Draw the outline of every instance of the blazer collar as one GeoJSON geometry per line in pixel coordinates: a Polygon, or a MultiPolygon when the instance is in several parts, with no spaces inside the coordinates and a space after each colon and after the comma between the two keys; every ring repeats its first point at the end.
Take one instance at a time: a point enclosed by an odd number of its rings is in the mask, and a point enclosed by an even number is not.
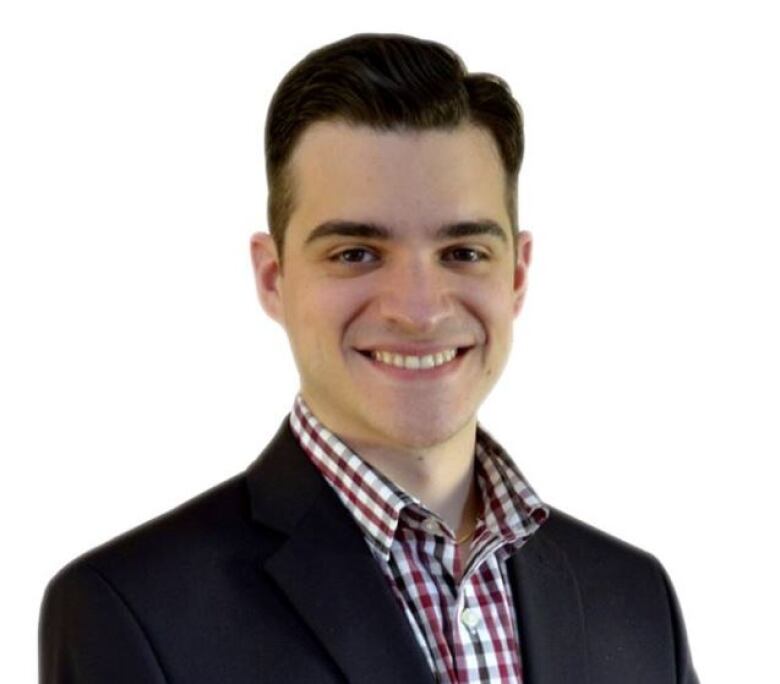
{"type": "Polygon", "coordinates": [[[516,609],[523,666],[523,684],[589,684],[589,678],[585,645],[585,631],[583,607],[579,587],[564,552],[554,543],[553,534],[558,512],[552,507],[550,517],[508,561],[509,573],[516,609]]]}
{"type": "Polygon", "coordinates": [[[263,561],[263,569],[278,586],[351,682],[386,684],[401,682],[434,683],[432,673],[403,612],[355,522],[302,450],[285,420],[276,436],[247,472],[252,519],[287,536],[276,552],[263,561]]]}

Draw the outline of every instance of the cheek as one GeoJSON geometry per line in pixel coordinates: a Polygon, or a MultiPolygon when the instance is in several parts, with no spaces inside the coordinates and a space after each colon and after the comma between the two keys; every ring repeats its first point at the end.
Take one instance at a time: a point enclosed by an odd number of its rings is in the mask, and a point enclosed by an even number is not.
{"type": "Polygon", "coordinates": [[[334,340],[339,343],[350,321],[360,309],[362,293],[359,288],[346,287],[344,283],[335,283],[325,280],[313,280],[286,291],[285,316],[289,329],[297,339],[300,347],[324,353],[333,346],[334,340]]]}
{"type": "Polygon", "coordinates": [[[479,319],[485,328],[488,335],[502,334],[508,327],[510,330],[514,317],[514,300],[512,290],[503,281],[493,283],[485,283],[485,287],[475,287],[470,290],[464,300],[467,306],[479,319]]]}

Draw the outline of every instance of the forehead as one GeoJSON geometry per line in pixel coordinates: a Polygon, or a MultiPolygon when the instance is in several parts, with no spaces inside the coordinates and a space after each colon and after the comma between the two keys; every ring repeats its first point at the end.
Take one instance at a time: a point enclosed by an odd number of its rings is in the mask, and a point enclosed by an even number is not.
{"type": "Polygon", "coordinates": [[[305,239],[305,230],[327,220],[345,220],[374,221],[397,227],[435,226],[459,220],[492,219],[509,230],[509,220],[505,203],[506,177],[497,147],[490,133],[469,123],[450,129],[406,130],[382,130],[340,122],[328,121],[312,124],[302,135],[291,157],[289,166],[295,203],[288,230],[305,239]]]}

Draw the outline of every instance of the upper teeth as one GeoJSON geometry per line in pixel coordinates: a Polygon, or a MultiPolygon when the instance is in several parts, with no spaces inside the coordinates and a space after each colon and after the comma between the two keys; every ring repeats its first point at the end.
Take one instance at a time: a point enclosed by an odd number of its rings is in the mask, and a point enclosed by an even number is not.
{"type": "Polygon", "coordinates": [[[448,362],[455,358],[458,349],[452,348],[438,353],[421,356],[405,355],[384,351],[372,351],[372,358],[382,363],[408,369],[426,369],[433,368],[448,362]]]}

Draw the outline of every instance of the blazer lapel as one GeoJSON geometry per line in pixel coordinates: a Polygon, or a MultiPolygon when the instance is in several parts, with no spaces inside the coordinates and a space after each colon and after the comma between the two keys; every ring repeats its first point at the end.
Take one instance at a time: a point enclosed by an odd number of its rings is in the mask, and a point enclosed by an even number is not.
{"type": "Polygon", "coordinates": [[[576,580],[563,553],[544,533],[548,520],[508,562],[510,576],[517,614],[524,676],[522,684],[584,684],[589,683],[582,604],[576,580]]]}
{"type": "Polygon", "coordinates": [[[264,571],[270,575],[351,682],[386,684],[401,682],[433,682],[432,673],[399,605],[359,529],[347,511],[302,451],[286,421],[276,437],[247,474],[254,519],[289,535],[277,551],[264,561],[264,571]]]}

